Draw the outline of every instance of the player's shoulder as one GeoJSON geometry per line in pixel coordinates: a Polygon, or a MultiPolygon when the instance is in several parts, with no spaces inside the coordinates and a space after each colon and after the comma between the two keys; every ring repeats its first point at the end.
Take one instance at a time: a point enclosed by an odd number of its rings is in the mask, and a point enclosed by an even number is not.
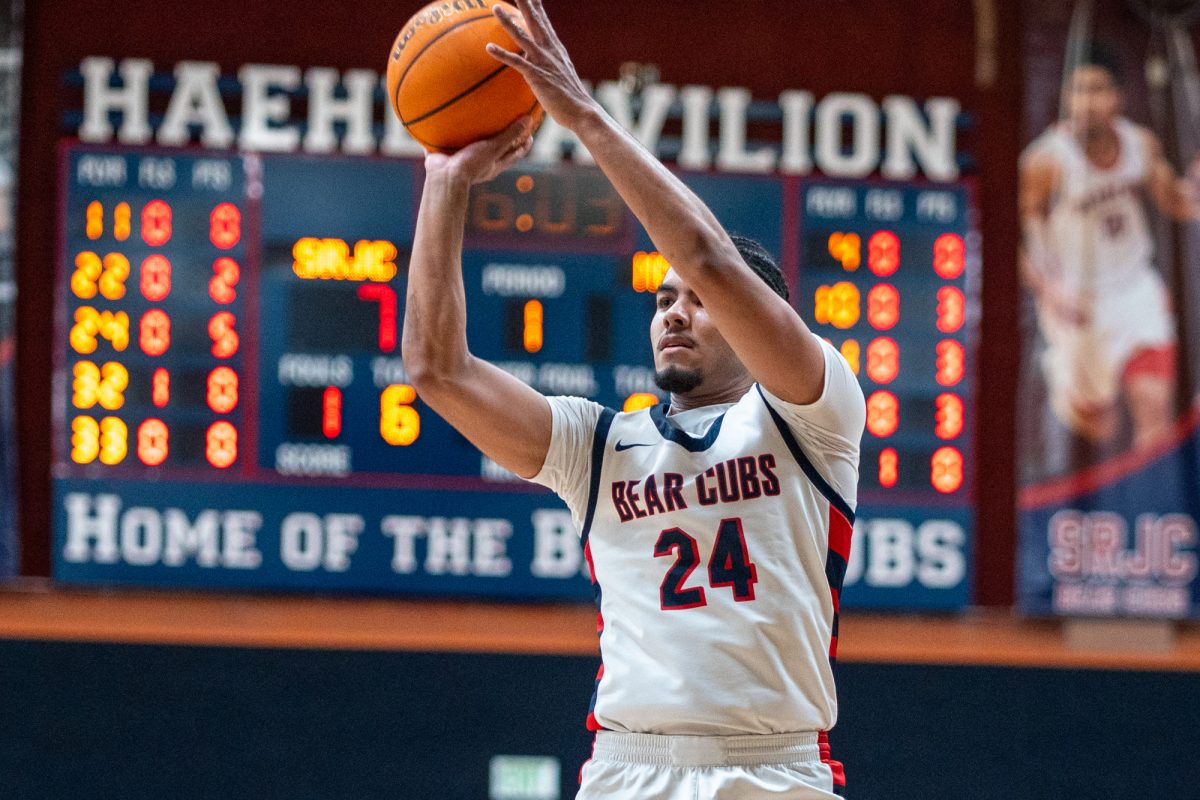
{"type": "Polygon", "coordinates": [[[1050,126],[1025,146],[1020,157],[1020,165],[1023,170],[1058,170],[1071,151],[1073,144],[1068,133],[1060,122],[1050,126]]]}
{"type": "Polygon", "coordinates": [[[1143,152],[1152,157],[1161,151],[1161,145],[1158,135],[1149,127],[1138,123],[1126,117],[1118,117],[1115,123],[1115,127],[1124,138],[1135,141],[1139,144],[1143,152]]]}
{"type": "Polygon", "coordinates": [[[1113,124],[1114,128],[1120,133],[1128,133],[1143,138],[1148,138],[1157,139],[1156,134],[1147,126],[1137,122],[1128,117],[1119,115],[1114,119],[1113,124]]]}
{"type": "Polygon", "coordinates": [[[606,416],[610,417],[616,412],[599,403],[583,397],[563,395],[545,396],[551,408],[552,416],[556,429],[568,429],[590,431],[595,429],[600,420],[606,416]]]}

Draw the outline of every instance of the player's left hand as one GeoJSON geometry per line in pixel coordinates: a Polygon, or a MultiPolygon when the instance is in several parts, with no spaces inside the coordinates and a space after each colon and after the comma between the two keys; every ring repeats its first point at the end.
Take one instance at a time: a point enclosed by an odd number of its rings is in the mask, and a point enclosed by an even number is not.
{"type": "Polygon", "coordinates": [[[444,173],[450,176],[462,179],[473,185],[490,181],[526,155],[532,147],[532,118],[527,114],[492,138],[475,142],[451,154],[433,152],[426,155],[425,164],[427,174],[444,173]]]}
{"type": "Polygon", "coordinates": [[[540,0],[514,0],[524,19],[524,28],[500,6],[493,6],[493,12],[524,53],[513,53],[494,44],[486,46],[490,55],[521,73],[530,86],[542,107],[555,121],[569,129],[585,118],[597,106],[580,79],[566,49],[553,29],[540,0]]]}

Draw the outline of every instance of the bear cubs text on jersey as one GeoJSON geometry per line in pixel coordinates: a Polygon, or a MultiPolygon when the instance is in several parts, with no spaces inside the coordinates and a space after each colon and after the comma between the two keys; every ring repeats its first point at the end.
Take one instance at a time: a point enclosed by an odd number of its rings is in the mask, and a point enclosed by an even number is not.
{"type": "Polygon", "coordinates": [[[780,483],[774,471],[776,464],[774,455],[767,453],[756,456],[744,456],[720,462],[697,475],[688,483],[680,473],[667,472],[660,475],[651,474],[644,479],[612,482],[610,494],[617,514],[622,523],[688,507],[685,493],[702,507],[780,494],[780,483]]]}

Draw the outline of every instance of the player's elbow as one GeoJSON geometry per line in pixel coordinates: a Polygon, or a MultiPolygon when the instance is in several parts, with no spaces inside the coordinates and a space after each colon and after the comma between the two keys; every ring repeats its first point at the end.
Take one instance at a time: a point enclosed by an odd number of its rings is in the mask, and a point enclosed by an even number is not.
{"type": "Polygon", "coordinates": [[[742,257],[731,243],[715,240],[711,237],[697,236],[692,243],[687,253],[685,262],[690,266],[688,281],[699,294],[706,288],[716,288],[726,283],[736,274],[736,270],[743,262],[742,257]]]}
{"type": "Polygon", "coordinates": [[[462,360],[436,348],[427,343],[406,340],[402,343],[402,357],[407,380],[420,395],[428,400],[440,393],[450,391],[458,378],[464,371],[462,360]]]}

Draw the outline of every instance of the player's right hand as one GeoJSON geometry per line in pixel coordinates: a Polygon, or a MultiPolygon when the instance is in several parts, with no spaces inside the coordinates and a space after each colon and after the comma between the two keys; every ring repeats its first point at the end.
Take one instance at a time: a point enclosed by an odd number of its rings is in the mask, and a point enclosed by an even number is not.
{"type": "Polygon", "coordinates": [[[1090,298],[1075,292],[1065,290],[1055,282],[1047,281],[1035,296],[1039,304],[1062,324],[1082,327],[1091,324],[1090,298]]]}
{"type": "Polygon", "coordinates": [[[425,159],[426,172],[430,175],[441,173],[466,181],[471,185],[490,181],[526,155],[532,146],[532,132],[533,122],[531,116],[526,115],[492,138],[475,142],[451,154],[429,153],[425,159]]]}
{"type": "Polygon", "coordinates": [[[486,49],[495,59],[519,71],[530,86],[543,109],[558,123],[573,131],[575,124],[583,120],[598,107],[579,77],[567,51],[554,30],[540,0],[514,0],[526,23],[524,28],[500,6],[493,6],[493,12],[523,52],[515,53],[490,43],[486,49]]]}

